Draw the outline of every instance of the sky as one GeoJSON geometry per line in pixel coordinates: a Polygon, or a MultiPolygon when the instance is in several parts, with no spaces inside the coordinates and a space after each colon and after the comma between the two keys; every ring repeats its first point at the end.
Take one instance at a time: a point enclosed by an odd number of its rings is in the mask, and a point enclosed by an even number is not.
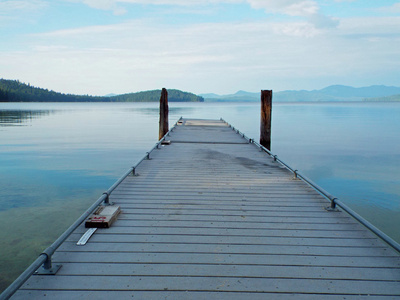
{"type": "Polygon", "coordinates": [[[165,88],[182,90],[198,94],[203,93],[232,94],[239,90],[258,92],[264,89],[281,90],[320,89],[336,83],[358,87],[373,85],[400,86],[400,1],[384,0],[142,0],[0,0],[0,78],[17,80],[35,86],[64,93],[97,95],[118,94],[165,88]]]}

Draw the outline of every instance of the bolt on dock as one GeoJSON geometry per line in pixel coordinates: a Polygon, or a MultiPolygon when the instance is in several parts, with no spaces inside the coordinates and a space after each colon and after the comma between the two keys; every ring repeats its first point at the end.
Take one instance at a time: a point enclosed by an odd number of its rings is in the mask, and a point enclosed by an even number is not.
{"type": "Polygon", "coordinates": [[[120,207],[121,212],[110,228],[98,228],[83,245],[76,245],[87,230],[83,221],[52,255],[52,265],[62,265],[54,275],[32,275],[10,299],[267,299],[400,299],[400,256],[398,251],[383,241],[363,225],[339,207],[331,209],[329,201],[318,191],[296,176],[276,160],[222,120],[203,120],[181,119],[156,147],[116,185],[115,191],[105,193],[106,201],[120,207]]]}

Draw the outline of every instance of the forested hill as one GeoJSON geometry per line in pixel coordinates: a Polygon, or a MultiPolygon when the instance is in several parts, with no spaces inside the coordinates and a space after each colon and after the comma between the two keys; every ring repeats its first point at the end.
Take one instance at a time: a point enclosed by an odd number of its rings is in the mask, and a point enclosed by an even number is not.
{"type": "MultiPolygon", "coordinates": [[[[121,102],[155,102],[160,100],[161,90],[153,90],[151,91],[146,91],[126,94],[109,97],[110,101],[121,102]]],[[[204,98],[191,93],[185,92],[178,90],[172,89],[168,89],[168,102],[204,102],[204,98]]]]}
{"type": "MultiPolygon", "coordinates": [[[[160,100],[161,90],[156,90],[120,95],[109,97],[104,97],[84,95],[65,94],[52,91],[45,89],[34,87],[16,80],[12,80],[0,79],[0,102],[155,102],[160,100]]],[[[172,90],[168,90],[168,102],[204,102],[203,98],[194,94],[171,89],[172,90]]]]}

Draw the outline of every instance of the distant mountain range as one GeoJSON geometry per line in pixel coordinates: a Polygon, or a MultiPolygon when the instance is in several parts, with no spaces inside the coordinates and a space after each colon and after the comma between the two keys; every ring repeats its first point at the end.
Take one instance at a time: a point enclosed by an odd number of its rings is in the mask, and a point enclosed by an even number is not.
{"type": "MultiPolygon", "coordinates": [[[[330,101],[400,101],[400,87],[377,85],[367,87],[355,88],[350,86],[338,85],[334,85],[318,90],[306,91],[308,90],[290,90],[273,93],[273,100],[279,102],[287,102],[330,101]]],[[[206,102],[235,102],[244,101],[249,102],[256,101],[260,101],[260,93],[254,93],[243,91],[238,91],[237,93],[228,95],[206,94],[199,94],[204,98],[206,102]]]]}
{"type": "MultiPolygon", "coordinates": [[[[65,94],[59,93],[45,89],[31,86],[16,80],[12,80],[0,79],[0,102],[157,102],[160,98],[161,90],[156,90],[125,94],[121,95],[111,94],[101,97],[97,96],[65,94]]],[[[273,101],[280,102],[301,102],[318,101],[322,102],[335,101],[400,101],[400,87],[377,85],[366,87],[357,88],[341,85],[333,85],[322,89],[309,91],[305,90],[290,90],[273,93],[273,101]]],[[[240,102],[245,101],[247,102],[260,101],[260,93],[253,93],[240,90],[234,94],[227,95],[207,94],[195,95],[195,94],[172,89],[168,89],[168,101],[173,102],[240,102]]]]}

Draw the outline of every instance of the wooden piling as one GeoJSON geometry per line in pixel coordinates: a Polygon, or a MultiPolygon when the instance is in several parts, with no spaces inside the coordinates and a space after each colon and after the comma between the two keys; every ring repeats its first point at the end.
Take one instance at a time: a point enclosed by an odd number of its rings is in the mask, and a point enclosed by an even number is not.
{"type": "Polygon", "coordinates": [[[260,137],[260,144],[262,145],[269,150],[271,150],[271,122],[272,100],[272,90],[261,90],[261,114],[260,137]]]}
{"type": "Polygon", "coordinates": [[[164,87],[161,92],[160,103],[160,110],[159,129],[159,140],[161,140],[163,136],[167,133],[169,129],[168,118],[168,111],[169,113],[168,104],[168,93],[167,91],[164,87]]]}

